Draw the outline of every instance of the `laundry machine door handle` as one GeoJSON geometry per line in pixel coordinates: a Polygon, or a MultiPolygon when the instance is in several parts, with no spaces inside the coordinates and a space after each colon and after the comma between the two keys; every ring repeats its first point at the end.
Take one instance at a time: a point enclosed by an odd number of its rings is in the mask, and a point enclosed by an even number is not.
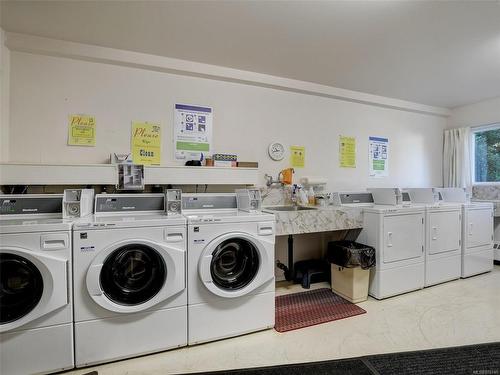
{"type": "Polygon", "coordinates": [[[184,236],[182,232],[177,232],[179,233],[166,233],[166,242],[174,243],[178,242],[182,242],[184,240],[184,236]]]}
{"type": "Polygon", "coordinates": [[[432,239],[433,240],[437,240],[438,229],[435,225],[434,227],[432,227],[433,232],[432,239]]]}
{"type": "Polygon", "coordinates": [[[95,265],[91,265],[87,273],[87,287],[90,294],[90,295],[97,296],[102,295],[102,290],[100,287],[99,279],[101,270],[103,266],[103,264],[99,264],[95,265]]]}
{"type": "Polygon", "coordinates": [[[201,260],[201,261],[199,269],[199,273],[200,277],[203,282],[212,282],[212,278],[210,270],[210,266],[212,259],[212,254],[204,256],[201,260]]]}
{"type": "Polygon", "coordinates": [[[50,234],[42,235],[40,245],[42,250],[56,250],[67,249],[69,242],[69,238],[68,234],[65,233],[61,234],[50,234]]]}
{"type": "Polygon", "coordinates": [[[391,232],[387,232],[387,247],[391,247],[393,246],[392,239],[393,233],[391,232]]]}
{"type": "Polygon", "coordinates": [[[258,223],[258,234],[262,236],[266,236],[273,235],[274,233],[274,229],[272,224],[264,224],[260,223],[259,225],[258,223]]]}

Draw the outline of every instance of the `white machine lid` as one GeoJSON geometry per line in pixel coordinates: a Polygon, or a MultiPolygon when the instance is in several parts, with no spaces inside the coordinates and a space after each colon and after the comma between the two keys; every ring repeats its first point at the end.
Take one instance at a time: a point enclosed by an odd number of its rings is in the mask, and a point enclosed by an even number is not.
{"type": "Polygon", "coordinates": [[[364,208],[364,212],[385,213],[406,213],[425,212],[425,206],[415,205],[403,206],[405,205],[375,205],[372,207],[368,207],[364,208]]]}
{"type": "Polygon", "coordinates": [[[457,210],[461,210],[463,204],[459,203],[449,202],[443,202],[439,201],[441,202],[431,203],[412,203],[413,208],[414,207],[423,207],[428,211],[442,211],[457,210]]]}
{"type": "Polygon", "coordinates": [[[72,220],[68,219],[62,219],[62,194],[24,194],[20,195],[0,195],[0,234],[61,231],[71,230],[72,220]]]}
{"type": "Polygon", "coordinates": [[[186,219],[181,215],[168,215],[164,212],[165,198],[164,194],[158,193],[141,193],[139,194],[97,194],[95,198],[95,214],[75,223],[73,227],[76,230],[94,230],[120,228],[155,227],[177,225],[186,225],[186,219]]]}
{"type": "Polygon", "coordinates": [[[96,215],[88,216],[90,217],[75,222],[73,228],[76,230],[96,230],[103,229],[124,228],[153,227],[177,225],[186,225],[186,219],[181,215],[167,215],[163,213],[156,213],[158,214],[114,215],[104,216],[96,215]]]}
{"type": "Polygon", "coordinates": [[[275,221],[274,214],[259,212],[248,212],[238,210],[237,205],[236,194],[228,193],[202,193],[198,194],[183,194],[182,201],[183,214],[187,219],[189,224],[229,223],[265,221],[275,221]]]}
{"type": "Polygon", "coordinates": [[[44,218],[39,216],[32,215],[34,217],[27,217],[31,215],[27,215],[25,217],[13,219],[0,219],[0,234],[23,233],[43,232],[62,231],[66,231],[71,230],[73,222],[72,220],[59,218],[49,217],[44,218]]]}
{"type": "Polygon", "coordinates": [[[237,211],[221,211],[215,212],[199,211],[195,211],[185,214],[189,224],[197,224],[201,223],[205,224],[216,223],[232,223],[247,222],[270,221],[275,221],[275,217],[274,214],[258,212],[248,212],[235,210],[237,211]]]}
{"type": "Polygon", "coordinates": [[[493,202],[486,202],[470,201],[472,202],[462,203],[460,204],[463,206],[469,208],[493,208],[494,206],[493,202]]]}

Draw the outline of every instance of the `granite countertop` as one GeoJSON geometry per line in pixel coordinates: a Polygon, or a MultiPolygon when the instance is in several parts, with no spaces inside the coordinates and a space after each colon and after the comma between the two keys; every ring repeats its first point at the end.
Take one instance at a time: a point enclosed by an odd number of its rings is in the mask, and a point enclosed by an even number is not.
{"type": "MultiPolygon", "coordinates": [[[[298,234],[342,230],[355,229],[362,228],[363,222],[363,212],[362,208],[328,206],[326,207],[319,207],[313,210],[293,211],[272,211],[276,219],[276,235],[298,234]]],[[[262,209],[266,212],[266,206],[262,209]]]]}

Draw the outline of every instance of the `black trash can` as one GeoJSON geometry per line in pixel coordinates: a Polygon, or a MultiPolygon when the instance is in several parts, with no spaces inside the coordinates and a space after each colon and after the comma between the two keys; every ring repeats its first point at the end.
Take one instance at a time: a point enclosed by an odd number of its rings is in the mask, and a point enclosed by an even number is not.
{"type": "Polygon", "coordinates": [[[375,266],[376,262],[375,254],[375,250],[373,247],[352,241],[344,240],[339,241],[332,241],[328,243],[327,256],[328,261],[339,266],[347,268],[361,267],[363,269],[369,269],[375,266]]]}

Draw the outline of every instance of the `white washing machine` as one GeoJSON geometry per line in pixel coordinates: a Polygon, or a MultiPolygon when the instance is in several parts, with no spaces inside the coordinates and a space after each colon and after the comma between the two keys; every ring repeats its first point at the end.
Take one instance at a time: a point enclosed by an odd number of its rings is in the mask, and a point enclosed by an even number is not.
{"type": "Polygon", "coordinates": [[[461,277],[463,278],[491,271],[494,265],[493,242],[493,204],[486,202],[469,202],[465,190],[460,188],[441,188],[436,190],[440,193],[441,199],[445,202],[456,202],[461,204],[462,208],[462,230],[461,263],[461,277]]]}
{"type": "Polygon", "coordinates": [[[424,288],[424,262],[425,256],[424,252],[425,236],[425,208],[412,206],[408,204],[403,204],[401,194],[397,194],[398,189],[372,189],[375,206],[364,208],[364,224],[358,241],[376,248],[376,266],[370,271],[370,282],[369,293],[373,298],[381,299],[424,288]],[[388,204],[376,204],[380,201],[388,204]]]}
{"type": "Polygon", "coordinates": [[[188,345],[225,338],[274,327],[275,317],[275,289],[274,266],[275,220],[272,214],[242,212],[237,210],[235,194],[184,194],[182,198],[183,202],[183,212],[188,221],[188,345]]]}
{"type": "Polygon", "coordinates": [[[164,215],[164,194],[100,194],[95,196],[95,214],[90,220],[77,222],[73,228],[74,250],[74,279],[75,361],[77,367],[160,351],[187,345],[187,301],[185,269],[186,265],[186,219],[181,215],[164,215]]]}
{"type": "Polygon", "coordinates": [[[461,244],[462,212],[460,204],[439,202],[438,194],[431,188],[419,188],[415,189],[407,189],[413,205],[424,205],[426,214],[425,227],[425,271],[424,286],[429,286],[460,278],[461,274],[461,244]]]}
{"type": "Polygon", "coordinates": [[[69,369],[74,366],[71,255],[71,221],[62,219],[62,195],[36,195],[0,195],[0,373],[3,375],[47,373],[69,369]]]}

